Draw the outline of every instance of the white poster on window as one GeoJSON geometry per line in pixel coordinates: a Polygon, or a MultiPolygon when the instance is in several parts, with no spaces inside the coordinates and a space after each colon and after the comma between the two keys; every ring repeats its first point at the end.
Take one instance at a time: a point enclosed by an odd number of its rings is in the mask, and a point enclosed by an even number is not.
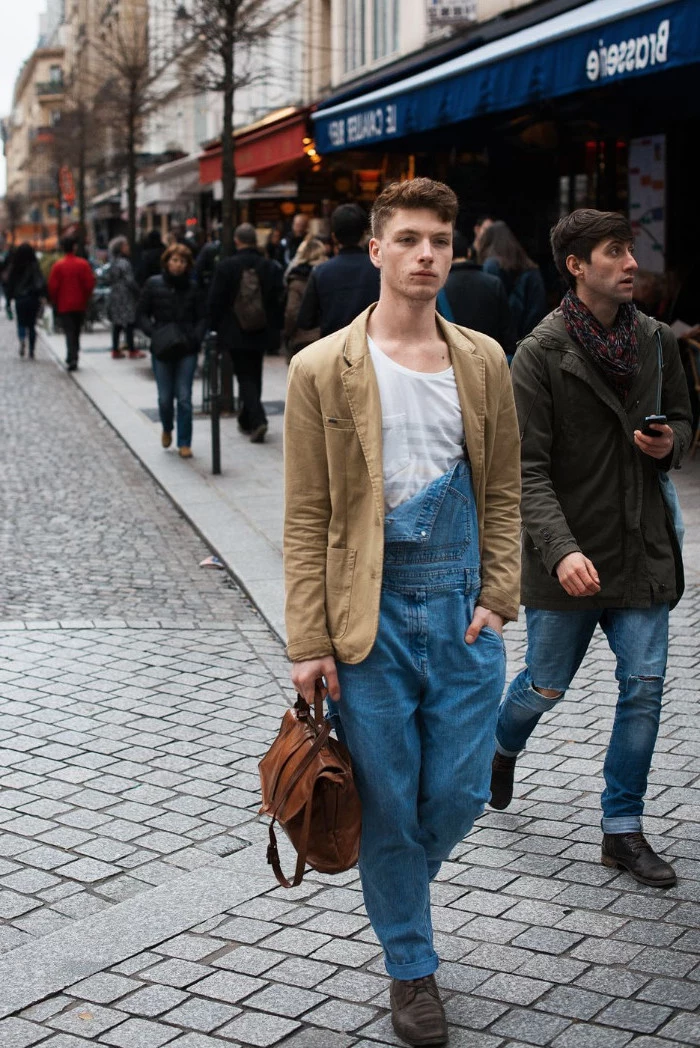
{"type": "Polygon", "coordinates": [[[655,273],[662,273],[665,268],[666,197],[665,135],[656,135],[631,140],[629,148],[629,216],[635,236],[636,249],[635,253],[640,268],[655,273]]]}

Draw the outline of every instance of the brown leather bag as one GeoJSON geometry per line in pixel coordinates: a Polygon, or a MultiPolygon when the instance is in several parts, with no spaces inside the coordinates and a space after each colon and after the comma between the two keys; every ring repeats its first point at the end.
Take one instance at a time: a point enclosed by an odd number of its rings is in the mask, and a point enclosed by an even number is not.
{"type": "Polygon", "coordinates": [[[285,713],[278,736],[259,764],[263,803],[259,813],[271,816],[267,860],[272,866],[278,881],[284,887],[294,887],[301,883],[306,864],[321,873],[338,873],[353,867],[358,860],[361,828],[361,806],[354,782],[350,757],[347,748],[330,735],[330,726],[323,717],[323,695],[317,687],[313,710],[299,694],[293,708],[285,713]],[[281,825],[297,852],[297,862],[293,881],[287,880],[281,870],[274,828],[275,820],[281,825]]]}

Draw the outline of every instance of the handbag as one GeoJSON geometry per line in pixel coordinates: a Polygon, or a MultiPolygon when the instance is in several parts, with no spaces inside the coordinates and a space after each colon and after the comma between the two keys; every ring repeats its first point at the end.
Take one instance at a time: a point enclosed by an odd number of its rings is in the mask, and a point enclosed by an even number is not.
{"type": "Polygon", "coordinates": [[[156,359],[165,361],[177,359],[187,351],[188,347],[187,336],[177,324],[171,321],[156,328],[153,333],[151,340],[151,349],[156,359]]]}
{"type": "Polygon", "coordinates": [[[345,746],[330,735],[330,726],[323,716],[323,694],[317,686],[313,710],[299,694],[294,706],[285,713],[277,737],[259,764],[262,798],[261,814],[271,816],[267,861],[272,867],[279,884],[284,887],[295,887],[301,883],[306,863],[318,872],[334,874],[347,870],[356,864],[359,853],[361,826],[361,807],[354,781],[350,756],[345,746]],[[274,822],[279,822],[298,854],[293,881],[289,881],[282,873],[274,830],[274,822]]]}

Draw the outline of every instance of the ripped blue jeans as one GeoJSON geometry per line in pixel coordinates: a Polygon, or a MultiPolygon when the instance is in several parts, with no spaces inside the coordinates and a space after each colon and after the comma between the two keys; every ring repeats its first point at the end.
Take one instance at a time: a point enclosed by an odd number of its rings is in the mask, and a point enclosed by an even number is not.
{"type": "Polygon", "coordinates": [[[556,611],[526,608],[528,642],[525,668],[511,683],[499,711],[496,741],[498,751],[511,757],[522,750],[542,715],[555,707],[568,688],[584,657],[597,624],[601,627],[617,660],[616,670],[619,692],[612,731],[604,764],[605,789],[602,794],[603,833],[631,833],[641,829],[644,797],[659,724],[668,648],[669,604],[657,604],[645,609],[623,608],[556,611]],[[559,692],[558,698],[546,698],[536,689],[559,692]]]}
{"type": "Polygon", "coordinates": [[[349,748],[363,809],[359,867],[367,913],[384,950],[387,972],[397,979],[414,979],[433,973],[439,964],[433,945],[429,884],[454,846],[467,834],[488,800],[496,716],[505,678],[505,650],[501,635],[487,626],[470,647],[464,639],[480,589],[478,526],[469,465],[464,461],[386,516],[385,553],[378,634],[370,654],[360,664],[337,663],[342,701],[329,703],[329,714],[339,736],[349,748]]]}

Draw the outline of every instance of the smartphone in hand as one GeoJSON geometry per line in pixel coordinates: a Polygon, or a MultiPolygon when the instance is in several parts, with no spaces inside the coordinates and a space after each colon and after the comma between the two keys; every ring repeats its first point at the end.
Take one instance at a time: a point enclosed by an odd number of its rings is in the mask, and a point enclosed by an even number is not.
{"type": "Polygon", "coordinates": [[[659,425],[667,425],[667,416],[653,414],[645,417],[640,431],[646,436],[657,437],[662,435],[658,430],[650,428],[652,424],[659,425]]]}

